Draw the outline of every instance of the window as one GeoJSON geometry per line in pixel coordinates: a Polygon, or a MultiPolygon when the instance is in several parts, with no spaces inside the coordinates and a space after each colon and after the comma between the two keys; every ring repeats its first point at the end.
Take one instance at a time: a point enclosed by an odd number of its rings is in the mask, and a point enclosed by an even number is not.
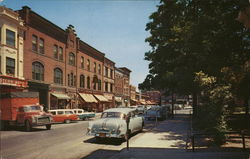
{"type": "Polygon", "coordinates": [[[70,53],[69,56],[69,64],[73,66],[75,66],[75,55],[72,53],[70,53]]]}
{"type": "Polygon", "coordinates": [[[94,73],[96,73],[96,63],[94,61],[94,73]]]}
{"type": "Polygon", "coordinates": [[[101,65],[99,63],[98,68],[98,73],[101,74],[101,65]]]}
{"type": "Polygon", "coordinates": [[[15,32],[14,32],[10,30],[6,29],[6,44],[10,46],[15,47],[15,32]]]}
{"type": "Polygon", "coordinates": [[[110,84],[110,92],[113,92],[113,84],[110,84]]]}
{"type": "Polygon", "coordinates": [[[32,65],[32,79],[37,80],[43,81],[44,79],[44,66],[39,62],[33,62],[32,65]]]}
{"type": "Polygon", "coordinates": [[[101,90],[101,80],[98,80],[98,90],[101,90]]]}
{"type": "Polygon", "coordinates": [[[80,87],[83,88],[85,87],[85,79],[84,75],[80,75],[80,87]]]}
{"type": "Polygon", "coordinates": [[[44,54],[44,39],[40,38],[39,41],[39,52],[40,54],[44,54]]]}
{"type": "Polygon", "coordinates": [[[81,59],[80,63],[81,61],[81,68],[84,68],[84,57],[82,55],[81,59]]]}
{"type": "Polygon", "coordinates": [[[54,54],[54,58],[57,59],[58,59],[58,46],[56,45],[54,45],[54,49],[53,50],[54,54]]]}
{"type": "Polygon", "coordinates": [[[87,77],[87,88],[90,89],[90,77],[87,77]]]}
{"type": "Polygon", "coordinates": [[[74,76],[72,72],[70,75],[70,86],[73,86],[74,82],[74,78],[73,80],[74,76]]]}
{"type": "Polygon", "coordinates": [[[113,69],[110,69],[110,78],[113,79],[113,69]]]}
{"type": "Polygon", "coordinates": [[[2,40],[1,35],[2,37],[2,27],[0,27],[0,44],[2,40]]]}
{"type": "Polygon", "coordinates": [[[108,92],[108,82],[105,82],[105,91],[108,92]]]}
{"type": "Polygon", "coordinates": [[[6,58],[6,74],[11,75],[15,75],[15,59],[14,59],[7,57],[6,58]]]}
{"type": "Polygon", "coordinates": [[[108,67],[105,67],[105,76],[108,77],[108,67]]]}
{"type": "Polygon", "coordinates": [[[68,74],[68,86],[70,86],[70,74],[68,74]]]}
{"type": "Polygon", "coordinates": [[[54,83],[61,84],[63,84],[63,74],[61,69],[57,68],[55,69],[54,70],[54,83]]]}
{"type": "Polygon", "coordinates": [[[63,48],[61,47],[59,47],[59,60],[62,61],[63,61],[63,48]]]}
{"type": "Polygon", "coordinates": [[[36,51],[38,51],[37,48],[38,50],[37,45],[37,38],[38,40],[37,36],[33,35],[32,36],[32,51],[38,52],[36,51]]]}
{"type": "Polygon", "coordinates": [[[87,63],[87,68],[89,72],[90,70],[90,60],[88,58],[87,63]]]}
{"type": "Polygon", "coordinates": [[[73,86],[76,86],[76,75],[74,75],[73,80],[73,86]]]}

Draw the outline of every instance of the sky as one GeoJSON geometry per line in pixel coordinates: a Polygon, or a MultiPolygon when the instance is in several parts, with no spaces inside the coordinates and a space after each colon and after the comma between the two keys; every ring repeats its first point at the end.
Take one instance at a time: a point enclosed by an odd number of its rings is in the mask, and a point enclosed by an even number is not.
{"type": "Polygon", "coordinates": [[[73,25],[76,31],[77,36],[83,41],[87,43],[91,46],[104,53],[106,57],[115,62],[117,67],[126,67],[131,70],[130,83],[137,87],[139,83],[143,82],[148,72],[148,66],[149,62],[144,60],[144,54],[152,48],[145,41],[145,39],[150,36],[149,32],[145,31],[146,25],[149,21],[149,16],[157,10],[157,5],[159,5],[159,0],[0,0],[0,5],[4,5],[8,8],[15,10],[19,10],[25,5],[31,8],[35,12],[65,30],[69,24],[73,25]]]}

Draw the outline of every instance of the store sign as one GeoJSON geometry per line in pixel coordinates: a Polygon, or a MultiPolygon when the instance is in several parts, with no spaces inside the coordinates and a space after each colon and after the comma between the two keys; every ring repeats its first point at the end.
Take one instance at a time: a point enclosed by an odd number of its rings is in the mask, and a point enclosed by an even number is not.
{"type": "Polygon", "coordinates": [[[28,85],[27,81],[18,79],[17,78],[13,78],[0,76],[0,85],[6,85],[10,86],[23,87],[25,88],[29,86],[28,85]]]}

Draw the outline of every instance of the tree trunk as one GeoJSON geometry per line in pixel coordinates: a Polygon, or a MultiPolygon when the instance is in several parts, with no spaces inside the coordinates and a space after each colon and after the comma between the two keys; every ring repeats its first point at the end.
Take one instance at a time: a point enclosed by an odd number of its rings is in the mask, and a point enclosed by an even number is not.
{"type": "Polygon", "coordinates": [[[198,97],[197,99],[197,93],[195,92],[194,91],[192,97],[193,95],[193,118],[196,118],[197,116],[197,114],[198,110],[197,112],[198,106],[197,101],[198,97]]]}

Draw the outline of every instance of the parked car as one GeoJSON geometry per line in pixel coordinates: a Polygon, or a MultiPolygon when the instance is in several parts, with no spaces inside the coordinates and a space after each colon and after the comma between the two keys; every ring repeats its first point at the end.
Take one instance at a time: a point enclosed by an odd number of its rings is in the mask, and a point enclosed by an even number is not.
{"type": "Polygon", "coordinates": [[[57,123],[58,122],[70,123],[72,121],[77,121],[78,119],[77,115],[76,115],[72,109],[58,109],[54,110],[49,110],[49,111],[52,115],[53,121],[57,123]]]}
{"type": "Polygon", "coordinates": [[[103,138],[127,138],[126,133],[127,129],[126,120],[129,116],[130,120],[129,125],[129,131],[130,133],[134,133],[142,130],[144,125],[144,123],[143,118],[136,115],[136,111],[135,109],[127,108],[111,108],[113,109],[108,109],[103,112],[100,119],[93,121],[89,122],[88,131],[88,135],[95,136],[97,140],[98,139],[103,138]]]}
{"type": "Polygon", "coordinates": [[[148,120],[153,119],[157,119],[155,118],[162,120],[166,119],[167,116],[170,111],[169,112],[169,107],[167,106],[153,106],[148,110],[146,111],[145,115],[145,119],[148,120]]]}
{"type": "Polygon", "coordinates": [[[142,105],[138,105],[136,109],[137,109],[139,115],[140,114],[144,114],[145,113],[147,109],[146,106],[142,105]]]}
{"type": "Polygon", "coordinates": [[[93,112],[86,112],[82,109],[73,109],[74,113],[77,115],[79,120],[83,120],[95,117],[95,113],[93,112]]]}

